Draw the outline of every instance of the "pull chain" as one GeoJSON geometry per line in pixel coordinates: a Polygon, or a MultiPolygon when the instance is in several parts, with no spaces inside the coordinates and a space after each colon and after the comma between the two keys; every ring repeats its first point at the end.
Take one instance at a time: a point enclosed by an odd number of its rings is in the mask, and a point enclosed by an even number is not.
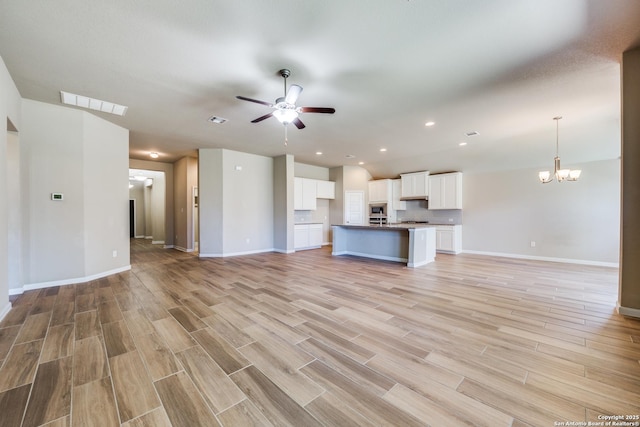
{"type": "Polygon", "coordinates": [[[285,140],[284,142],[285,148],[288,144],[288,136],[287,131],[288,127],[285,123],[284,127],[285,129],[285,140]]]}

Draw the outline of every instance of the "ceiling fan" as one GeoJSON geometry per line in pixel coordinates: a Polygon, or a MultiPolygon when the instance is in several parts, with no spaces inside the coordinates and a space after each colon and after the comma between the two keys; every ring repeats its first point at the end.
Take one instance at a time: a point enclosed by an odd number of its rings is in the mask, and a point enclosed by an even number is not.
{"type": "Polygon", "coordinates": [[[298,107],[295,105],[298,98],[303,89],[300,85],[291,85],[287,91],[287,78],[291,75],[290,70],[286,69],[282,69],[278,72],[284,79],[284,97],[276,98],[275,103],[271,103],[242,96],[235,97],[238,99],[265,105],[275,110],[251,121],[253,123],[259,122],[273,116],[281,123],[286,126],[290,123],[294,124],[298,129],[302,129],[306,127],[299,118],[299,114],[304,113],[326,113],[331,114],[335,113],[335,109],[327,107],[298,107]]]}

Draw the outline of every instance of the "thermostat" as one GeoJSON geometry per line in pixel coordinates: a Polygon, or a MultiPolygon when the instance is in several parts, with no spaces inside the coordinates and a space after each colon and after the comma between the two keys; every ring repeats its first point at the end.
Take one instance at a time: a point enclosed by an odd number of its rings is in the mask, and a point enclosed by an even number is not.
{"type": "Polygon", "coordinates": [[[63,199],[63,193],[51,193],[51,200],[56,201],[62,201],[63,199]]]}

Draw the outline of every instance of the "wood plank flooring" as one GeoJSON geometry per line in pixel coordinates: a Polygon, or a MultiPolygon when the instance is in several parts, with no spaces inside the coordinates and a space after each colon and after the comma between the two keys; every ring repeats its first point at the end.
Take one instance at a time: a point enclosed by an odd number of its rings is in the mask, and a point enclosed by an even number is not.
{"type": "Polygon", "coordinates": [[[640,322],[615,313],[618,269],[467,255],[438,255],[435,263],[411,270],[400,264],[349,257],[332,257],[328,248],[286,255],[271,253],[220,259],[200,259],[191,254],[161,249],[143,240],[131,240],[132,270],[88,283],[26,292],[14,300],[13,308],[0,324],[0,426],[344,426],[550,426],[597,422],[602,415],[640,416],[640,322]]]}

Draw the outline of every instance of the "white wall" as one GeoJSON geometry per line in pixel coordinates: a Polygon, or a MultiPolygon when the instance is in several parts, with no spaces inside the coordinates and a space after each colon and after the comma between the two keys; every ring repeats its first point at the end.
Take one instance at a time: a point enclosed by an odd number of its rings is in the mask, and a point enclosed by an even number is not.
{"type": "Polygon", "coordinates": [[[129,236],[128,153],[129,145],[129,131],[88,113],[83,113],[83,159],[84,171],[83,175],[84,195],[84,228],[85,276],[90,276],[117,269],[130,264],[129,236]]]}
{"type": "MultiPolygon", "coordinates": [[[[18,131],[22,129],[21,116],[21,100],[20,95],[1,57],[0,59],[0,194],[7,194],[8,188],[7,176],[8,168],[7,148],[8,130],[7,124],[9,119],[18,131]]],[[[17,249],[9,247],[9,207],[7,198],[3,197],[0,200],[0,321],[10,308],[9,297],[9,252],[17,249]]]]}
{"type": "Polygon", "coordinates": [[[274,227],[274,219],[273,158],[219,149],[200,149],[199,154],[199,164],[200,244],[200,256],[226,256],[271,251],[274,247],[273,235],[274,227]]]}
{"type": "Polygon", "coordinates": [[[616,159],[571,166],[582,169],[582,175],[579,181],[571,182],[540,184],[537,177],[537,170],[530,169],[509,171],[464,174],[463,213],[463,251],[468,252],[491,253],[534,258],[572,261],[606,265],[617,265],[619,259],[620,205],[620,161],[616,159]],[[531,248],[530,241],[535,241],[536,246],[531,248]]]}
{"type": "Polygon", "coordinates": [[[84,111],[23,99],[22,106],[23,125],[20,133],[23,209],[22,239],[23,247],[23,288],[12,290],[17,294],[23,290],[84,281],[129,269],[128,210],[127,172],[128,131],[84,111]],[[50,193],[63,193],[64,201],[52,201],[50,193]]]}

